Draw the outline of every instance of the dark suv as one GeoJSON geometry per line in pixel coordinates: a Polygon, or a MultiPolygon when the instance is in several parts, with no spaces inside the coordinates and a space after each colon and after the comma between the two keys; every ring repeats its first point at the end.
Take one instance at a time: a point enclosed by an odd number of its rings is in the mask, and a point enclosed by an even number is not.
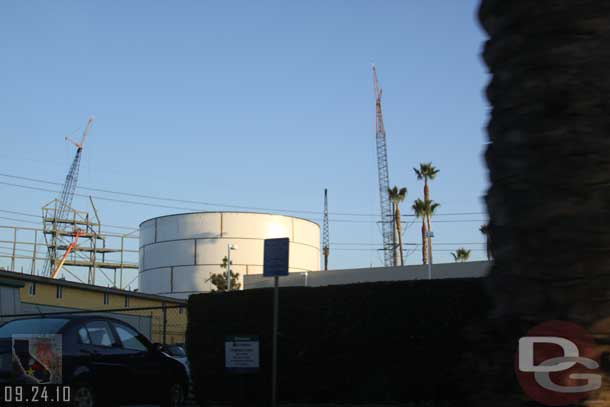
{"type": "MultiPolygon", "coordinates": [[[[114,404],[134,404],[159,403],[163,406],[179,406],[184,402],[188,385],[187,374],[183,365],[165,354],[160,345],[152,343],[135,329],[123,321],[103,316],[62,316],[40,317],[12,320],[0,326],[0,358],[12,358],[12,336],[33,334],[37,335],[62,334],[62,383],[70,386],[74,405],[86,407],[99,406],[103,407],[114,404]]],[[[0,384],[21,379],[15,375],[14,363],[8,370],[6,364],[0,364],[0,384]]],[[[22,380],[31,376],[21,376],[22,380]]]]}

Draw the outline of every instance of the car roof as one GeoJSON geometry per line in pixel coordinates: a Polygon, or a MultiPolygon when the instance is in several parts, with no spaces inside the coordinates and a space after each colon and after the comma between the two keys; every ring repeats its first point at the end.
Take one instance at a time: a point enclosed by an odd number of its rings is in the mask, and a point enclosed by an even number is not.
{"type": "Polygon", "coordinates": [[[122,323],[126,324],[126,322],[114,317],[104,316],[106,315],[94,314],[83,315],[77,314],[70,314],[54,313],[52,314],[42,314],[39,316],[31,316],[20,318],[15,318],[4,322],[6,323],[14,321],[23,320],[46,319],[65,319],[71,322],[76,321],[85,322],[91,320],[105,320],[122,323]]]}

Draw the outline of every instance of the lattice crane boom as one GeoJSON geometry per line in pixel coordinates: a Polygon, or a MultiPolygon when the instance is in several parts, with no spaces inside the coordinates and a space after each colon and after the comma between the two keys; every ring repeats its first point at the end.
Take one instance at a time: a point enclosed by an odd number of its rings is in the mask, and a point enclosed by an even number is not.
{"type": "MultiPolygon", "coordinates": [[[[59,215],[63,215],[67,208],[71,207],[78,181],[78,177],[81,157],[84,145],[94,120],[91,116],[84,131],[80,144],[67,137],[65,138],[76,146],[77,150],[63,186],[61,194],[59,198],[61,207],[59,211],[59,215]]],[[[62,216],[57,217],[62,219],[62,216]]]]}
{"type": "Polygon", "coordinates": [[[389,172],[388,165],[386,135],[381,104],[382,89],[380,87],[377,75],[376,66],[372,66],[376,101],[376,144],[378,168],[378,174],[380,202],[383,245],[384,265],[387,267],[396,265],[394,253],[395,249],[394,241],[394,233],[392,219],[392,213],[391,202],[389,196],[389,172]]]}
{"type": "Polygon", "coordinates": [[[43,218],[44,229],[50,231],[51,236],[51,240],[47,242],[49,253],[49,262],[45,264],[44,273],[56,277],[67,258],[67,256],[74,248],[78,240],[79,234],[75,234],[74,225],[70,222],[69,215],[74,214],[72,207],[72,203],[77,186],[80,164],[83,148],[95,118],[90,116],[80,142],[76,142],[68,137],[64,138],[76,146],[76,152],[73,160],[71,164],[59,197],[55,202],[55,206],[52,217],[48,219],[43,218]],[[69,240],[69,233],[64,232],[69,232],[73,233],[74,238],[60,262],[57,268],[55,263],[60,255],[59,246],[68,244],[69,240]]]}

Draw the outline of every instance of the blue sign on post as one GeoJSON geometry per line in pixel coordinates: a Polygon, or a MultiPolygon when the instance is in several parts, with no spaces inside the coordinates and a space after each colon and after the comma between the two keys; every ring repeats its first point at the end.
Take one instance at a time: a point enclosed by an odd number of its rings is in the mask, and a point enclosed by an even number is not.
{"type": "Polygon", "coordinates": [[[263,275],[266,277],[287,276],[289,273],[289,238],[276,238],[274,239],[265,239],[264,244],[264,264],[263,275]]]}

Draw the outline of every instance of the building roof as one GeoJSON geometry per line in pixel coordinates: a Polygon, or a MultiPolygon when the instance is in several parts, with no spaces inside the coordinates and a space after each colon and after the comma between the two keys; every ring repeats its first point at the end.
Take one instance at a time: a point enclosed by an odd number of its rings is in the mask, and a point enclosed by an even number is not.
{"type": "Polygon", "coordinates": [[[0,273],[0,284],[5,286],[13,284],[12,286],[21,287],[25,284],[19,282],[38,282],[42,284],[46,284],[57,285],[91,291],[127,296],[134,298],[140,298],[175,304],[186,304],[186,300],[152,294],[141,293],[117,288],[99,286],[82,283],[61,279],[55,279],[48,277],[2,270],[0,273]]]}
{"type": "Polygon", "coordinates": [[[4,278],[0,278],[0,286],[9,287],[21,288],[22,287],[26,284],[20,281],[9,279],[4,278]]]}

